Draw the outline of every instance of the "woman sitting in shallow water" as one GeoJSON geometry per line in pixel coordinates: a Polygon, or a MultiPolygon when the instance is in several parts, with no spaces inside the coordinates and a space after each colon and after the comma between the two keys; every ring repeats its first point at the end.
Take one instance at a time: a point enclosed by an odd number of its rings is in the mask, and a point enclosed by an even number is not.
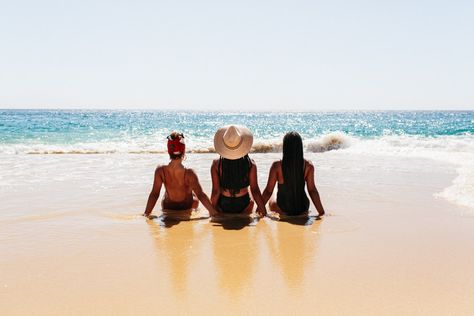
{"type": "Polygon", "coordinates": [[[162,203],[162,208],[168,210],[183,211],[197,208],[199,203],[198,198],[208,210],[212,217],[216,212],[208,197],[203,191],[197,175],[193,169],[185,168],[182,163],[185,158],[185,150],[184,135],[174,132],[168,136],[167,146],[170,162],[166,165],[158,166],[155,171],[153,187],[150,193],[144,214],[144,216],[149,217],[159,197],[163,183],[166,191],[162,203]]]}
{"type": "Polygon", "coordinates": [[[257,167],[255,163],[248,155],[253,143],[253,136],[250,131],[246,127],[242,126],[229,125],[221,128],[216,132],[214,139],[214,147],[220,158],[213,161],[211,168],[212,188],[211,201],[216,210],[223,213],[246,214],[252,213],[254,204],[250,197],[249,192],[250,190],[257,205],[257,213],[262,216],[266,215],[265,203],[263,202],[257,179],[257,167]]]}
{"type": "Polygon", "coordinates": [[[265,204],[269,200],[273,192],[276,183],[278,183],[278,191],[276,201],[272,199],[269,203],[269,207],[271,211],[287,215],[300,215],[307,214],[309,209],[309,200],[305,192],[305,183],[310,197],[318,212],[319,216],[324,215],[325,212],[314,180],[314,167],[310,161],[303,158],[303,145],[301,137],[297,132],[289,132],[284,136],[283,143],[283,159],[273,163],[270,170],[267,185],[262,195],[265,204]]]}

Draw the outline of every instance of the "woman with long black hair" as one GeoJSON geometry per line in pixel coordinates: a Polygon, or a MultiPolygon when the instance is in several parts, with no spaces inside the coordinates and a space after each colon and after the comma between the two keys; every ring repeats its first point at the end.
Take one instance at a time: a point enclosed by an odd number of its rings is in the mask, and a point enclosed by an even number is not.
{"type": "Polygon", "coordinates": [[[309,207],[309,200],[305,192],[305,184],[307,187],[308,193],[320,216],[324,215],[325,212],[320,199],[319,193],[316,187],[314,177],[314,165],[303,157],[303,145],[301,136],[296,132],[288,132],[283,139],[283,156],[282,160],[276,161],[272,164],[269,174],[268,182],[262,196],[265,204],[269,200],[273,192],[276,183],[278,183],[278,191],[276,200],[270,200],[269,205],[270,210],[279,213],[289,215],[298,215],[307,214],[309,207]]]}
{"type": "Polygon", "coordinates": [[[221,128],[216,132],[214,139],[214,147],[220,158],[213,161],[211,169],[212,183],[212,187],[211,202],[218,212],[227,213],[252,213],[254,204],[248,192],[250,191],[254,200],[257,205],[257,213],[262,216],[266,214],[265,204],[263,201],[257,179],[257,167],[254,161],[248,155],[252,146],[253,140],[253,136],[250,131],[246,127],[242,126],[229,125],[221,128]]]}

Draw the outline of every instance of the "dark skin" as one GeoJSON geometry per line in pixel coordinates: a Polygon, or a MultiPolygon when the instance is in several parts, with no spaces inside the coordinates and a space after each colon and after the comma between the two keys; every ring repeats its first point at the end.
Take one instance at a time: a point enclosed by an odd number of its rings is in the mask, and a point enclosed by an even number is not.
{"type": "Polygon", "coordinates": [[[205,206],[211,216],[213,216],[217,213],[209,198],[203,191],[196,173],[191,169],[186,169],[182,164],[184,157],[172,160],[168,165],[158,166],[155,171],[153,186],[148,199],[145,211],[143,215],[149,218],[153,210],[160,195],[162,185],[165,184],[167,192],[162,202],[162,206],[166,204],[166,202],[179,202],[188,199],[193,199],[191,208],[197,208],[199,203],[198,200],[205,206]]]}
{"type": "MultiPolygon", "coordinates": [[[[258,183],[257,176],[257,167],[254,161],[251,159],[251,167],[249,171],[249,185],[251,194],[253,199],[257,205],[257,209],[256,211],[259,216],[265,216],[267,212],[265,206],[258,183]]],[[[220,184],[218,167],[219,163],[219,158],[213,161],[211,168],[212,186],[211,201],[213,206],[217,209],[217,205],[219,198],[221,194],[225,196],[231,197],[233,195],[228,190],[221,188],[220,184]]],[[[248,187],[240,190],[235,196],[238,197],[245,195],[250,191],[248,187]]],[[[244,212],[251,213],[254,205],[252,200],[244,212]]]]}
{"type": "MultiPolygon", "coordinates": [[[[315,184],[315,169],[312,163],[305,159],[305,170],[304,179],[306,183],[307,189],[311,199],[318,212],[319,216],[321,216],[325,214],[324,208],[321,202],[320,196],[315,184]]],[[[270,169],[268,181],[267,185],[262,195],[264,203],[267,203],[273,193],[274,188],[276,183],[283,184],[284,180],[283,173],[281,165],[281,161],[275,161],[272,165],[270,169]]],[[[271,199],[269,203],[269,207],[271,211],[280,213],[284,213],[279,207],[275,200],[271,199]]]]}

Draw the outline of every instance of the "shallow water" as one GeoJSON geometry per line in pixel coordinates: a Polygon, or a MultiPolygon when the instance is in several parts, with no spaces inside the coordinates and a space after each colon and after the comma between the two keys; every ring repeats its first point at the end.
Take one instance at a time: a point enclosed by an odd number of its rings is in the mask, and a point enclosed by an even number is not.
{"type": "MultiPolygon", "coordinates": [[[[91,171],[90,182],[97,191],[96,183],[104,180],[95,177],[93,173],[95,161],[127,164],[127,159],[94,159],[84,155],[105,154],[130,155],[128,160],[138,159],[144,162],[142,154],[164,153],[166,134],[175,129],[185,133],[188,153],[213,153],[213,135],[217,128],[230,123],[247,125],[255,135],[252,153],[281,153],[283,135],[290,130],[296,130],[303,136],[306,153],[324,153],[336,150],[343,150],[349,155],[367,155],[371,159],[382,156],[394,158],[403,157],[432,159],[455,166],[458,175],[450,186],[439,192],[439,196],[457,204],[474,208],[474,111],[386,111],[350,112],[288,113],[227,113],[205,112],[135,111],[46,110],[0,110],[0,188],[24,179],[32,183],[37,179],[48,176],[60,181],[76,176],[83,178],[91,171]],[[81,161],[68,157],[59,161],[70,161],[70,173],[55,173],[55,158],[26,158],[28,154],[55,156],[73,154],[81,156],[81,161]],[[24,174],[25,169],[31,173],[31,177],[24,174]]],[[[113,179],[125,182],[129,179],[118,179],[114,174],[113,179]]],[[[110,168],[107,164],[101,168],[110,168]]],[[[81,189],[87,189],[88,183],[81,189]]]]}
{"type": "MultiPolygon", "coordinates": [[[[2,172],[0,226],[0,304],[5,315],[69,315],[193,314],[259,314],[318,313],[327,315],[408,314],[440,315],[445,314],[472,314],[474,307],[470,295],[474,289],[474,273],[470,266],[474,256],[471,250],[474,236],[474,221],[465,215],[471,208],[459,207],[435,195],[450,186],[457,173],[453,165],[431,159],[386,155],[376,156],[342,150],[319,154],[306,154],[316,165],[316,181],[328,214],[320,220],[275,221],[269,218],[235,219],[222,222],[208,219],[180,221],[147,220],[140,215],[143,211],[156,164],[166,162],[166,155],[12,155],[2,160],[2,172]]],[[[185,163],[196,170],[206,191],[210,190],[209,169],[213,154],[190,154],[185,163]]],[[[263,189],[271,162],[281,155],[277,154],[252,154],[257,163],[260,184],[263,189]]],[[[208,215],[202,210],[198,217],[208,215]]]]}
{"type": "Polygon", "coordinates": [[[473,314],[474,308],[470,295],[474,290],[472,241],[474,237],[474,112],[352,112],[320,113],[217,113],[118,111],[26,111],[0,110],[0,303],[2,315],[206,314],[321,314],[325,315],[410,314],[424,315],[473,314]],[[316,180],[327,214],[318,220],[312,207],[309,218],[276,219],[251,217],[211,220],[202,207],[184,221],[163,217],[158,209],[153,212],[158,217],[148,221],[140,215],[144,209],[156,165],[168,162],[164,150],[164,138],[173,128],[185,132],[189,154],[184,164],[195,169],[206,192],[210,192],[210,164],[216,155],[212,153],[212,136],[217,127],[230,123],[247,124],[256,135],[252,156],[257,163],[260,186],[263,190],[271,163],[281,157],[281,138],[288,129],[300,131],[304,139],[306,157],[316,165],[316,180]]]}

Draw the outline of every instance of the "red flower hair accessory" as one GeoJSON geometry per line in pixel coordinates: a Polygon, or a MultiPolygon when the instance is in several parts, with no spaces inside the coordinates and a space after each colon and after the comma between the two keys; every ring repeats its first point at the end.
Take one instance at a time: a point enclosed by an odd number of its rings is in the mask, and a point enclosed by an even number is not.
{"type": "Polygon", "coordinates": [[[177,134],[173,139],[171,135],[167,137],[168,140],[167,145],[168,153],[176,155],[183,154],[185,153],[185,149],[184,136],[183,134],[177,134]]]}

